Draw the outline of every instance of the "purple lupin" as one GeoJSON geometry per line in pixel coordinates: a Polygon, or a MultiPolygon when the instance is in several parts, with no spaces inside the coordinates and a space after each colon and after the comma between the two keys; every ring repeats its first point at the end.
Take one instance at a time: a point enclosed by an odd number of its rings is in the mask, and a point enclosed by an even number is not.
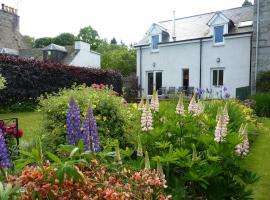
{"type": "Polygon", "coordinates": [[[89,150],[93,152],[97,152],[100,151],[99,140],[98,136],[98,132],[95,118],[93,112],[94,111],[90,108],[89,108],[86,115],[85,122],[84,120],[83,137],[85,146],[85,150],[89,150]]]}
{"type": "Polygon", "coordinates": [[[10,162],[9,161],[8,156],[8,152],[6,146],[5,139],[3,135],[2,129],[0,129],[0,149],[1,163],[1,167],[4,168],[11,168],[12,166],[10,162]]]}
{"type": "Polygon", "coordinates": [[[79,108],[73,97],[71,97],[70,100],[69,106],[67,110],[67,135],[68,143],[72,145],[76,145],[82,137],[80,127],[81,129],[80,112],[79,108]]]}

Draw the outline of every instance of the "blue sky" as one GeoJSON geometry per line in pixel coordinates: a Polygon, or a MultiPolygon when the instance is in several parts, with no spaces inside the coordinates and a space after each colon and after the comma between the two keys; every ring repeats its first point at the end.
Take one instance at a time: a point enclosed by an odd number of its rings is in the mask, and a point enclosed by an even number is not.
{"type": "Polygon", "coordinates": [[[152,23],[172,18],[172,11],[176,10],[176,17],[180,17],[232,8],[241,6],[244,0],[168,0],[164,1],[158,0],[76,0],[0,0],[1,3],[5,3],[14,7],[18,6],[20,18],[20,29],[22,34],[29,35],[34,37],[55,36],[63,32],[70,32],[74,34],[78,34],[80,28],[90,25],[97,30],[100,36],[109,40],[113,37],[116,37],[117,41],[121,40],[128,44],[137,42],[141,39],[152,23]]]}

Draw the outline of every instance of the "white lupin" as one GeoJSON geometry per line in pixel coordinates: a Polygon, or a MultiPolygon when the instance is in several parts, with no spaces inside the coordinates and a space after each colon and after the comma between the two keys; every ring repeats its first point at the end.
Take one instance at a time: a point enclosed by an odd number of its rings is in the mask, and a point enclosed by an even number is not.
{"type": "Polygon", "coordinates": [[[239,135],[243,141],[241,141],[243,142],[237,145],[236,146],[235,150],[238,155],[242,157],[246,156],[248,154],[249,150],[249,142],[247,132],[247,123],[245,126],[242,124],[239,130],[239,135]]]}
{"type": "Polygon", "coordinates": [[[138,110],[143,110],[144,106],[144,98],[142,97],[138,106],[138,110]]]}
{"type": "Polygon", "coordinates": [[[181,92],[179,99],[179,100],[176,107],[176,114],[179,115],[184,115],[185,111],[184,109],[183,96],[181,92]]]}
{"type": "Polygon", "coordinates": [[[214,137],[215,142],[221,143],[219,142],[224,142],[227,135],[227,130],[228,120],[229,118],[228,113],[227,113],[225,108],[223,109],[219,109],[222,110],[222,113],[218,112],[217,115],[217,123],[215,131],[215,139],[214,137]]]}
{"type": "Polygon", "coordinates": [[[153,130],[152,122],[153,123],[152,115],[149,104],[149,99],[146,99],[146,104],[145,104],[141,118],[141,125],[142,131],[148,132],[147,131],[153,130]]]}

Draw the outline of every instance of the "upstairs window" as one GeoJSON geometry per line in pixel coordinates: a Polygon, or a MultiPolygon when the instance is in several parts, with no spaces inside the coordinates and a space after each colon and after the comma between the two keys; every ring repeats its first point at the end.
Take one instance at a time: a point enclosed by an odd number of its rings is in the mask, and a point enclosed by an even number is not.
{"type": "Polygon", "coordinates": [[[153,50],[157,50],[158,48],[159,39],[159,35],[156,35],[152,36],[152,48],[153,50]]]}
{"type": "Polygon", "coordinates": [[[214,86],[223,86],[224,72],[224,70],[213,70],[212,73],[213,71],[213,75],[212,84],[214,86]]]}
{"type": "Polygon", "coordinates": [[[224,43],[224,35],[223,37],[224,31],[224,26],[215,26],[214,29],[214,43],[216,44],[220,44],[224,43]]]}

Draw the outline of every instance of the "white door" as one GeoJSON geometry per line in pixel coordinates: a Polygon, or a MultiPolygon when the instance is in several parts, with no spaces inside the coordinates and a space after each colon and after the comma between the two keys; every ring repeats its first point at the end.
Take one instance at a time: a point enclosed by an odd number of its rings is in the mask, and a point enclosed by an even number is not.
{"type": "Polygon", "coordinates": [[[223,90],[221,89],[223,89],[224,81],[224,69],[214,68],[216,69],[211,69],[211,94],[212,98],[222,98],[223,94],[223,90]]]}

